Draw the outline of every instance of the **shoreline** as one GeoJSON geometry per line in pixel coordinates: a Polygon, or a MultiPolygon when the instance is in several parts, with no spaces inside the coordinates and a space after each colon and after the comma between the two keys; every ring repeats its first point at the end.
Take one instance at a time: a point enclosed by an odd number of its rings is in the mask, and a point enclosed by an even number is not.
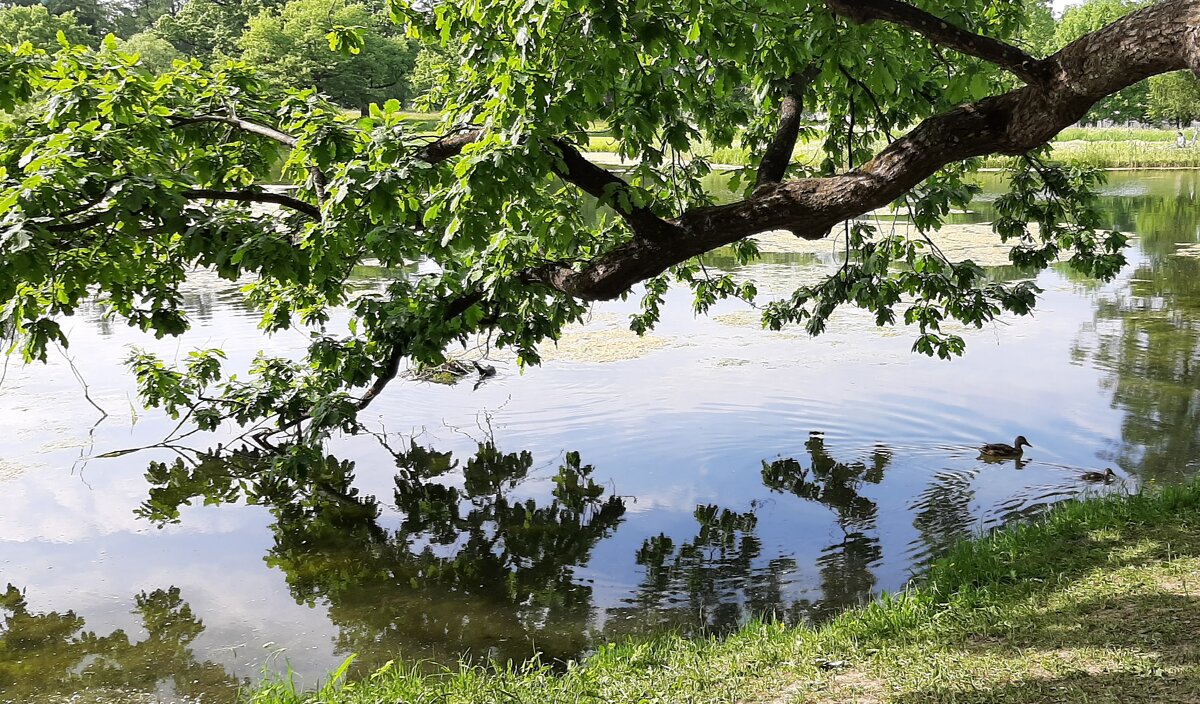
{"type": "Polygon", "coordinates": [[[431,676],[397,664],[350,685],[332,681],[315,694],[297,691],[284,682],[266,682],[248,699],[256,704],[299,704],[306,702],[358,704],[383,701],[494,702],[656,701],[719,702],[983,702],[1200,701],[1200,491],[1200,481],[1134,495],[1064,502],[1038,519],[956,544],[905,590],[884,596],[813,628],[754,622],[725,639],[689,639],[673,636],[601,646],[591,657],[555,670],[537,662],[480,667],[466,664],[431,676]]]}

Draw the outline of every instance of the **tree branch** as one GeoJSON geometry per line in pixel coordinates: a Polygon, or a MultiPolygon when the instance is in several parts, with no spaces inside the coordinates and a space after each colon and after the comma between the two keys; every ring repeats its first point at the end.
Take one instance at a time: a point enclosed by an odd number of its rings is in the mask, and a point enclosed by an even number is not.
{"type": "MultiPolygon", "coordinates": [[[[408,353],[409,345],[402,341],[393,344],[384,362],[383,373],[379,375],[365,393],[359,399],[355,408],[360,411],[368,407],[397,375],[401,364],[408,353]]],[[[484,293],[478,290],[462,294],[447,303],[443,318],[448,321],[453,319],[463,314],[470,308],[484,299],[484,293]]]]}
{"type": "Polygon", "coordinates": [[[482,130],[474,129],[467,129],[451,133],[441,137],[419,150],[416,157],[428,163],[436,164],[458,155],[468,145],[478,140],[483,134],[482,130]]]}
{"type": "Polygon", "coordinates": [[[262,191],[233,191],[210,189],[189,189],[180,192],[183,196],[191,199],[226,200],[247,203],[270,203],[291,209],[304,214],[319,222],[322,218],[320,209],[312,204],[287,195],[262,191]]]}
{"type": "Polygon", "coordinates": [[[198,116],[178,116],[169,118],[176,128],[195,124],[210,123],[225,124],[247,132],[268,138],[286,146],[294,148],[297,144],[297,138],[272,127],[248,120],[239,118],[219,115],[200,115],[198,116]]]}
{"type": "Polygon", "coordinates": [[[809,86],[820,72],[820,68],[814,65],[794,74],[789,78],[787,93],[783,99],[780,110],[780,121],[773,139],[766,149],[760,163],[755,184],[756,188],[782,181],[786,174],[797,141],[804,108],[803,97],[809,86]]]}
{"type": "Polygon", "coordinates": [[[991,37],[976,34],[956,26],[945,20],[900,0],[825,0],[826,6],[835,14],[845,17],[858,24],[864,24],[874,21],[884,21],[908,28],[925,37],[935,44],[956,50],[961,53],[977,57],[1001,67],[1030,84],[1039,84],[1047,78],[1045,62],[1037,60],[1017,47],[991,37]]]}
{"type": "Polygon", "coordinates": [[[1071,44],[1046,61],[1048,81],[1039,87],[1029,85],[930,117],[860,167],[845,174],[767,185],[745,200],[725,205],[694,208],[672,222],[683,230],[683,236],[660,242],[636,238],[601,254],[579,269],[563,264],[549,265],[524,274],[527,278],[584,301],[617,298],[635,285],[695,256],[766,231],[785,230],[805,239],[821,239],[837,224],[891,203],[948,164],[987,154],[1020,155],[1046,143],[1062,130],[1078,122],[1097,101],[1151,76],[1185,68],[1200,69],[1200,0],[1164,0],[1127,16],[1071,44]]]}
{"type": "Polygon", "coordinates": [[[560,163],[555,170],[562,179],[577,186],[617,212],[629,225],[637,235],[650,239],[663,239],[679,234],[679,229],[644,206],[636,205],[637,195],[629,183],[607,170],[589,161],[581,152],[568,142],[560,139],[549,143],[557,150],[560,163]]]}

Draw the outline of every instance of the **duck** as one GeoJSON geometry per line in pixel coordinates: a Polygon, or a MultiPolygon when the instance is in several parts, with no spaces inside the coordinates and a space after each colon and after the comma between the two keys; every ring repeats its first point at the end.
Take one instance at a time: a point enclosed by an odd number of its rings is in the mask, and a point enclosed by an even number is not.
{"type": "Polygon", "coordinates": [[[495,376],[497,372],[495,367],[491,365],[484,365],[477,361],[472,360],[473,365],[481,378],[489,378],[495,376]]]}
{"type": "Polygon", "coordinates": [[[1032,447],[1032,445],[1022,434],[1015,438],[1013,445],[999,443],[985,444],[981,449],[981,454],[986,457],[1005,458],[1018,458],[1022,456],[1023,452],[1022,446],[1027,446],[1032,447]]]}
{"type": "Polygon", "coordinates": [[[1106,468],[1104,472],[1096,471],[1089,471],[1081,473],[1080,477],[1083,481],[1092,482],[1098,482],[1109,483],[1119,478],[1111,468],[1106,468]]]}

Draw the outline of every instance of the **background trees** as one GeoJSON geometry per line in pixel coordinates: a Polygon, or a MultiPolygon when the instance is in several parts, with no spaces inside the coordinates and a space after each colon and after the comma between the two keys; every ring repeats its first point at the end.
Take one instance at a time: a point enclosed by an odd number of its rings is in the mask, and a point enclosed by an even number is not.
{"type": "Polygon", "coordinates": [[[88,44],[91,39],[86,29],[79,24],[75,15],[70,10],[59,14],[53,14],[44,5],[0,7],[0,38],[18,37],[33,44],[36,48],[48,51],[55,51],[59,46],[56,36],[61,30],[70,42],[78,44],[88,44]]]}
{"type": "Polygon", "coordinates": [[[1160,123],[1182,126],[1189,125],[1200,118],[1200,81],[1190,72],[1174,72],[1151,78],[1148,83],[1148,108],[1147,113],[1150,120],[1160,123]]]}
{"type": "Polygon", "coordinates": [[[250,64],[261,68],[263,74],[280,82],[301,86],[313,86],[339,104],[365,111],[369,103],[395,99],[407,104],[410,98],[409,80],[417,50],[398,35],[395,25],[386,26],[367,6],[339,0],[292,0],[276,11],[265,9],[249,20],[247,29],[238,41],[242,59],[250,64]],[[356,53],[348,54],[331,51],[327,35],[336,26],[361,28],[363,47],[356,53]]]}

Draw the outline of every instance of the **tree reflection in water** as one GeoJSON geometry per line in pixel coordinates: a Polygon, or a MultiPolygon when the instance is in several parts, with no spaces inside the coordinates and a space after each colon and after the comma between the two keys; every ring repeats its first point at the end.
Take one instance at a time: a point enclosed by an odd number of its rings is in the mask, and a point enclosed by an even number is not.
{"type": "MultiPolygon", "coordinates": [[[[820,597],[800,600],[789,595],[798,565],[793,557],[778,556],[764,561],[763,545],[758,533],[757,503],[746,514],[710,505],[699,506],[694,513],[699,529],[695,537],[679,544],[664,533],[645,540],[636,559],[644,571],[643,581],[626,606],[611,613],[617,624],[636,623],[635,631],[660,631],[667,627],[687,633],[731,631],[750,617],[779,618],[791,623],[820,620],[870,598],[876,581],[871,568],[883,557],[876,531],[877,504],[859,493],[865,484],[879,484],[892,457],[888,449],[876,448],[867,462],[838,463],[827,451],[822,435],[812,432],[806,444],[807,463],[791,458],[763,462],[762,479],[767,488],[827,507],[833,511],[843,539],[823,548],[817,560],[820,573],[820,597]]],[[[809,541],[810,536],[799,536],[798,541],[809,541]]]]}
{"type": "Polygon", "coordinates": [[[1171,192],[1135,198],[1114,198],[1103,207],[1116,213],[1117,226],[1135,226],[1140,238],[1137,243],[1144,260],[1135,267],[1127,291],[1107,291],[1098,297],[1094,324],[1085,329],[1076,342],[1075,356],[1107,372],[1105,386],[1111,390],[1113,405],[1126,411],[1122,423],[1121,441],[1107,460],[1141,476],[1142,480],[1175,481],[1195,473],[1200,450],[1200,405],[1196,390],[1200,385],[1200,255],[1195,246],[1200,240],[1200,217],[1193,180],[1179,178],[1171,192]]]}
{"type": "Polygon", "coordinates": [[[872,567],[882,559],[882,551],[876,530],[877,504],[860,493],[865,484],[880,484],[893,455],[886,448],[876,447],[867,462],[841,463],[832,458],[826,449],[823,436],[812,432],[805,446],[811,458],[808,468],[793,458],[763,464],[763,482],[772,491],[787,493],[825,506],[834,511],[844,539],[824,548],[817,561],[821,576],[821,597],[819,601],[803,603],[802,608],[808,618],[816,620],[827,618],[851,606],[860,604],[872,597],[875,583],[872,567]]]}
{"type": "Polygon", "coordinates": [[[85,630],[85,620],[73,611],[36,613],[30,610],[25,594],[11,583],[0,597],[0,701],[25,702],[50,701],[72,694],[72,701],[107,701],[144,700],[139,694],[169,694],[188,701],[235,702],[238,687],[248,685],[230,676],[220,664],[198,661],[190,647],[204,629],[203,622],[196,618],[176,587],[140,593],[135,598],[135,611],[147,636],[136,643],[121,629],[104,636],[85,630]]]}
{"type": "Polygon", "coordinates": [[[823,549],[819,558],[820,596],[812,599],[795,599],[795,558],[765,555],[758,531],[757,503],[745,514],[710,504],[696,508],[697,535],[681,543],[663,534],[645,540],[635,557],[644,574],[637,591],[621,606],[598,613],[591,584],[576,577],[576,569],[589,563],[596,544],[613,533],[624,517],[625,502],[597,483],[577,453],[568,453],[555,473],[535,472],[531,452],[504,453],[491,441],[480,443],[466,461],[413,443],[391,454],[395,459],[394,512],[385,511],[376,497],[361,494],[353,487],[355,466],[312,449],[292,448],[281,454],[221,449],[169,464],[155,463],[147,474],[153,486],[141,514],[157,521],[179,520],[179,507],[199,497],[210,503],[244,499],[267,507],[273,515],[274,542],[266,561],[284,574],[293,597],[300,603],[325,606],[339,633],[336,644],[339,654],[357,653],[360,674],[396,657],[444,662],[465,654],[477,659],[521,660],[540,652],[546,660],[579,656],[593,646],[596,635],[606,638],[671,628],[690,633],[727,631],[754,615],[797,621],[822,618],[871,597],[876,582],[871,567],[881,559],[874,502],[860,493],[865,484],[879,484],[892,456],[877,448],[866,461],[845,463],[832,459],[818,433],[805,444],[809,458],[764,462],[762,476],[767,488],[831,508],[842,538],[823,549]]]}
{"type": "Polygon", "coordinates": [[[266,562],[284,573],[293,596],[303,604],[327,604],[330,619],[339,629],[337,648],[342,654],[358,653],[358,670],[369,670],[394,657],[447,661],[465,653],[475,658],[524,659],[537,651],[549,658],[574,657],[588,648],[587,629],[593,615],[592,588],[574,579],[573,568],[586,563],[594,546],[619,524],[626,509],[621,497],[606,495],[577,453],[567,453],[545,501],[515,497],[516,490],[532,478],[533,458],[529,452],[504,453],[487,441],[463,465],[451,456],[413,444],[397,453],[394,502],[401,516],[396,527],[384,526],[376,497],[360,495],[352,486],[355,464],[303,450],[303,473],[293,459],[252,452],[210,453],[193,466],[181,459],[170,466],[155,465],[148,474],[154,486],[142,513],[158,520],[178,519],[178,507],[195,496],[228,501],[244,489],[249,500],[269,506],[275,518],[272,528],[275,540],[266,562]]]}

